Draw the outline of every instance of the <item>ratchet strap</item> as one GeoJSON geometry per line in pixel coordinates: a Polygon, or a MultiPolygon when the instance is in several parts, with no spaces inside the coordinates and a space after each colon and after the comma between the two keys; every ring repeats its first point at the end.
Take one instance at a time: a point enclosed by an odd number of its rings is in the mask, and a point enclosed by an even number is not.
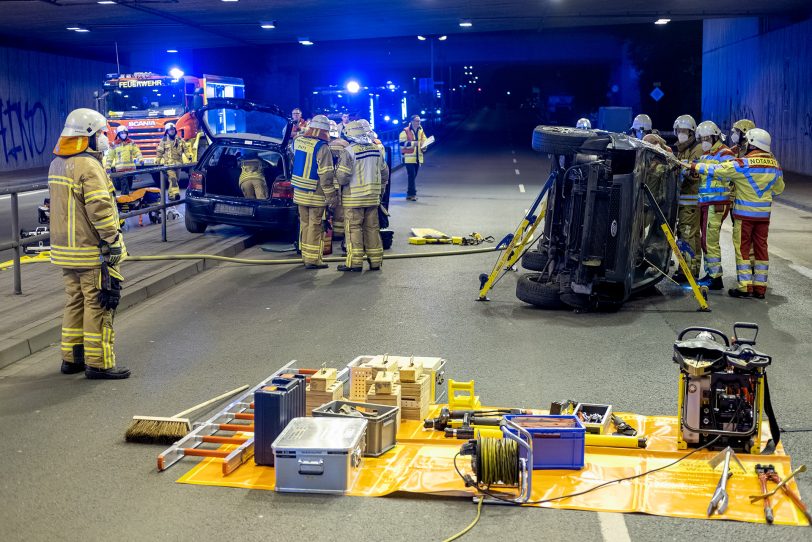
{"type": "Polygon", "coordinates": [[[780,429],[771,402],[766,371],[763,378],[764,396],[763,406],[768,419],[772,439],[767,444],[765,448],[761,451],[761,455],[768,455],[773,454],[780,440],[780,429]]]}

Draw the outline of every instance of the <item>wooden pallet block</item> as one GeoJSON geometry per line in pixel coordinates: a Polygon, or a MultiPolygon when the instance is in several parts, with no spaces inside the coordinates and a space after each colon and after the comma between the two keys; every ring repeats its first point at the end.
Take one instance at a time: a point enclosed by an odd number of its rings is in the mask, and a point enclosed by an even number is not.
{"type": "Polygon", "coordinates": [[[401,420],[401,388],[399,384],[393,384],[392,389],[392,393],[388,394],[376,394],[374,385],[369,388],[367,395],[367,403],[386,405],[389,406],[396,406],[399,408],[397,416],[397,423],[399,428],[401,420]]]}
{"type": "Polygon", "coordinates": [[[343,386],[342,382],[335,381],[329,386],[326,391],[320,391],[312,390],[310,384],[306,389],[306,415],[311,416],[314,409],[332,401],[342,399],[342,394],[343,386]]]}
{"type": "Polygon", "coordinates": [[[363,366],[359,367],[350,367],[350,400],[356,402],[367,402],[367,395],[370,381],[373,379],[374,371],[371,367],[363,366]]]}
{"type": "Polygon", "coordinates": [[[323,367],[310,377],[310,389],[320,392],[326,392],[331,384],[335,382],[337,378],[337,370],[334,368],[329,368],[323,367]]]}
{"type": "Polygon", "coordinates": [[[382,395],[391,394],[394,382],[394,375],[391,373],[380,372],[376,376],[373,382],[374,384],[375,393],[378,395],[382,395]]]}
{"type": "Polygon", "coordinates": [[[431,397],[431,376],[427,373],[421,375],[417,380],[417,382],[411,383],[401,381],[401,409],[403,419],[414,420],[424,420],[428,415],[431,397]]]}
{"type": "Polygon", "coordinates": [[[412,361],[411,364],[405,367],[401,367],[399,370],[399,378],[402,383],[413,383],[417,382],[423,373],[423,368],[421,363],[412,361]]]}

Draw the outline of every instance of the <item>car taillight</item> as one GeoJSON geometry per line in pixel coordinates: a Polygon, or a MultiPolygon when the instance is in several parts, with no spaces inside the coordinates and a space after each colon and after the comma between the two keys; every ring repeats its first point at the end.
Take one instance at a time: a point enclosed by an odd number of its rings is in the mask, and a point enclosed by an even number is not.
{"type": "Polygon", "coordinates": [[[195,190],[203,190],[203,186],[204,174],[199,171],[192,171],[189,177],[189,188],[195,190]]]}
{"type": "Polygon", "coordinates": [[[293,199],[293,188],[290,181],[277,181],[273,184],[272,193],[272,198],[276,198],[293,199]]]}

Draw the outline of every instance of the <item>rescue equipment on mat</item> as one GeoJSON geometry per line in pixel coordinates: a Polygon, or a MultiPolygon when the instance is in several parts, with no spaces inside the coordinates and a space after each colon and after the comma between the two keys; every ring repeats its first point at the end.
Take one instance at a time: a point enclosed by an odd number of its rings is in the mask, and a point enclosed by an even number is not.
{"type": "Polygon", "coordinates": [[[293,375],[292,378],[275,378],[267,385],[256,391],[254,395],[254,409],[255,461],[257,465],[274,466],[274,460],[272,445],[274,441],[282,432],[292,419],[306,415],[306,384],[304,375],[293,375]]]}
{"type": "Polygon", "coordinates": [[[807,470],[805,465],[801,465],[781,481],[773,465],[765,465],[757,464],[755,470],[758,475],[762,491],[762,495],[754,495],[750,496],[751,503],[763,500],[765,519],[768,524],[772,524],[774,520],[774,515],[771,503],[771,498],[780,488],[784,493],[802,513],[812,526],[812,517],[806,505],[802,502],[798,493],[790,489],[786,484],[799,473],[807,470]],[[767,481],[778,484],[773,490],[768,492],[767,487],[767,481]]]}
{"type": "Polygon", "coordinates": [[[732,449],[728,446],[719,454],[709,461],[710,465],[714,470],[721,463],[723,463],[722,474],[709,504],[707,512],[708,518],[714,514],[720,515],[724,514],[727,509],[729,500],[727,492],[727,482],[732,474],[730,470],[730,461],[732,457],[743,473],[745,471],[744,467],[737,457],[732,449]]]}
{"type": "Polygon", "coordinates": [[[484,236],[476,231],[467,236],[448,236],[447,234],[431,228],[411,228],[412,235],[407,242],[413,245],[438,244],[450,244],[466,246],[473,246],[481,244],[485,242],[494,242],[493,236],[484,236]]]}
{"type": "Polygon", "coordinates": [[[643,436],[637,437],[637,430],[627,423],[621,418],[612,412],[612,406],[577,402],[573,400],[567,400],[551,403],[550,414],[571,414],[577,416],[586,428],[585,441],[585,446],[594,446],[632,448],[647,448],[647,437],[643,436]],[[616,432],[608,435],[610,422],[615,426],[616,432]]]}
{"type": "Polygon", "coordinates": [[[721,331],[705,327],[689,327],[680,332],[674,344],[673,361],[679,365],[679,428],[677,439],[679,449],[709,445],[710,450],[729,447],[738,452],[757,454],[771,454],[780,440],[780,431],[771,404],[765,368],[771,364],[771,357],[754,349],[759,327],[754,323],[734,323],[732,340],[721,331]],[[761,429],[763,412],[767,415],[772,438],[762,450],[761,429]],[[741,335],[746,329],[754,332],[752,338],[745,338],[741,335]]]}

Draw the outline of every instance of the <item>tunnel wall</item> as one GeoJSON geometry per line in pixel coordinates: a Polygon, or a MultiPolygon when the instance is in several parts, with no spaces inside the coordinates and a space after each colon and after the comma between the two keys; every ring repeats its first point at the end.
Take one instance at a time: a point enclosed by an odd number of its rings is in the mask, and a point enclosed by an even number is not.
{"type": "Polygon", "coordinates": [[[115,71],[115,65],[45,53],[0,47],[0,172],[48,165],[52,158],[52,151],[67,113],[76,107],[94,107],[93,91],[98,90],[105,74],[115,71]]]}
{"type": "Polygon", "coordinates": [[[772,135],[773,151],[784,169],[812,176],[812,19],[769,31],[767,21],[755,18],[710,20],[704,22],[703,51],[702,103],[703,119],[713,119],[724,130],[729,129],[732,123],[741,118],[749,118],[772,135]]]}

